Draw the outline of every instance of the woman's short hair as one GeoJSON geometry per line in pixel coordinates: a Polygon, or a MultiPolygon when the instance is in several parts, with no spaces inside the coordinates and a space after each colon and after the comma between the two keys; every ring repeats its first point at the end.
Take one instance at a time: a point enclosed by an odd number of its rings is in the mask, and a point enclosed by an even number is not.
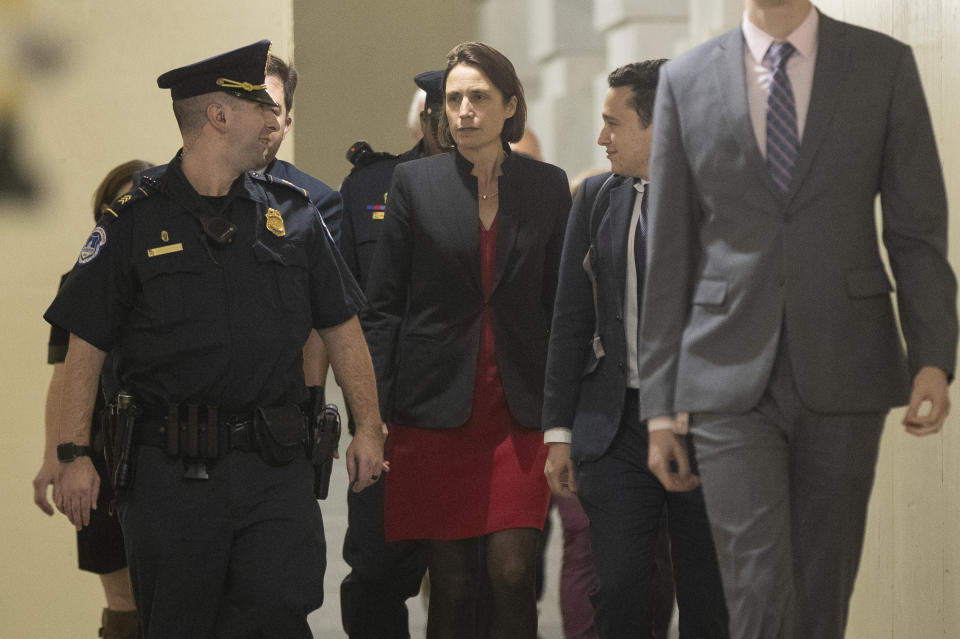
{"type": "MultiPolygon", "coordinates": [[[[510,60],[494,48],[479,42],[465,42],[456,46],[448,53],[444,79],[444,83],[452,68],[462,63],[480,70],[503,95],[504,101],[509,101],[512,96],[517,98],[515,114],[505,121],[500,136],[504,145],[521,140],[524,132],[526,116],[526,108],[523,87],[510,60]]],[[[445,107],[439,124],[438,135],[441,146],[454,146],[445,107]]]]}
{"type": "Polygon", "coordinates": [[[118,190],[128,182],[132,182],[135,175],[140,172],[154,166],[151,162],[135,159],[120,164],[107,173],[95,191],[93,201],[93,215],[95,221],[99,219],[103,211],[103,207],[108,206],[121,194],[118,190]]]}

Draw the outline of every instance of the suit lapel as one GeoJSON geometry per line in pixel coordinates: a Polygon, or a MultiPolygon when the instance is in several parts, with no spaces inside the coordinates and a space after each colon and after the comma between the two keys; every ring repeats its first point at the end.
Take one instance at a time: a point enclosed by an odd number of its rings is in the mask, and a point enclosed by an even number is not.
{"type": "Polygon", "coordinates": [[[457,238],[461,248],[456,254],[461,256],[463,268],[469,273],[469,281],[475,286],[477,291],[482,291],[482,287],[479,257],[480,244],[479,217],[477,201],[477,180],[471,173],[472,164],[456,151],[451,152],[454,163],[453,177],[462,182],[463,200],[455,205],[447,212],[450,228],[448,237],[457,238]]]}
{"type": "Polygon", "coordinates": [[[817,151],[825,138],[838,98],[842,91],[844,72],[848,50],[841,24],[820,13],[819,17],[817,55],[809,107],[799,151],[799,156],[789,193],[790,200],[794,197],[808,174],[817,151]]]}
{"type": "Polygon", "coordinates": [[[597,230],[597,243],[599,247],[606,248],[611,256],[612,272],[615,283],[615,290],[619,307],[623,306],[623,294],[626,283],[626,272],[628,261],[628,251],[632,249],[628,245],[629,230],[635,199],[637,193],[630,178],[624,178],[625,182],[611,190],[607,214],[597,230]]]}
{"type": "Polygon", "coordinates": [[[505,161],[504,174],[499,177],[499,207],[497,215],[497,237],[496,268],[494,284],[492,290],[496,290],[505,272],[510,260],[520,227],[520,217],[526,214],[522,209],[523,203],[520,198],[511,175],[507,175],[508,167],[505,161]]]}
{"type": "Polygon", "coordinates": [[[730,131],[741,147],[748,169],[758,175],[768,190],[779,199],[783,196],[779,188],[770,176],[756,138],[751,117],[747,91],[744,50],[745,44],[741,30],[737,28],[729,32],[719,39],[717,48],[713,52],[715,58],[709,62],[714,69],[714,90],[720,97],[724,113],[730,124],[730,131]]]}

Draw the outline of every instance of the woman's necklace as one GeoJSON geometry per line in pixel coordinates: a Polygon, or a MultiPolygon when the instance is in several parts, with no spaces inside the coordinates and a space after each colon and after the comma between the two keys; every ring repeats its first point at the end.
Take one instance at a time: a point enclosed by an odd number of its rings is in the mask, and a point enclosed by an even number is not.
{"type": "MultiPolygon", "coordinates": [[[[478,192],[482,200],[485,200],[496,197],[500,191],[494,191],[496,192],[485,194],[479,193],[479,187],[478,192]]],[[[502,149],[498,155],[496,165],[498,168],[502,163],[504,158],[500,156],[503,152],[502,149]]],[[[495,170],[494,180],[498,179],[497,178],[495,170]]]]}

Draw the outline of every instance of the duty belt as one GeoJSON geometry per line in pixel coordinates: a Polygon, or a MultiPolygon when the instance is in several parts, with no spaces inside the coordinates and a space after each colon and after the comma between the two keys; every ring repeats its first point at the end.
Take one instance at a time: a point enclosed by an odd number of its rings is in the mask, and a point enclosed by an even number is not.
{"type": "Polygon", "coordinates": [[[191,404],[171,404],[167,406],[140,405],[141,414],[136,423],[136,443],[162,448],[167,454],[188,459],[218,459],[233,450],[252,452],[260,450],[254,431],[254,419],[252,414],[220,416],[218,406],[191,404]]]}

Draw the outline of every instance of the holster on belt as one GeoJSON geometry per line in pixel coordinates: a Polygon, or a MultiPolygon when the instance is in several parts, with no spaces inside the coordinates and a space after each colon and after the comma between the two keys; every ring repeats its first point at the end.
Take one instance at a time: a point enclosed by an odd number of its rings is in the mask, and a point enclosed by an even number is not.
{"type": "Polygon", "coordinates": [[[121,390],[112,403],[108,404],[101,416],[104,435],[104,454],[111,484],[117,497],[123,496],[133,484],[136,452],[134,428],[141,411],[131,395],[121,390]]]}
{"type": "Polygon", "coordinates": [[[341,424],[339,412],[337,406],[333,404],[324,404],[323,386],[309,387],[311,393],[308,414],[309,425],[308,432],[308,450],[314,469],[314,491],[317,499],[326,499],[328,495],[330,478],[334,461],[333,455],[337,450],[341,433],[341,424]]]}

